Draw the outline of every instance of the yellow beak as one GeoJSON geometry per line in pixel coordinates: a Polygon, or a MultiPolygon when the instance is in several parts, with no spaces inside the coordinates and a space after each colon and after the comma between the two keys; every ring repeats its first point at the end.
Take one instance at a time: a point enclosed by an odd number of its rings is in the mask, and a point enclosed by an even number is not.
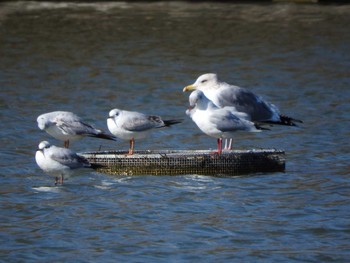
{"type": "Polygon", "coordinates": [[[189,86],[184,87],[183,92],[186,92],[196,90],[196,87],[192,85],[187,85],[189,86]]]}

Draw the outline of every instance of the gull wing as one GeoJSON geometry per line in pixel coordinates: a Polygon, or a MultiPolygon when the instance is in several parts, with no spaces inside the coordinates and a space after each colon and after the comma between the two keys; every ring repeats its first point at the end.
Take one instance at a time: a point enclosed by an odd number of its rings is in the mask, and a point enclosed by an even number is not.
{"type": "Polygon", "coordinates": [[[91,125],[82,121],[79,117],[72,115],[60,115],[55,118],[55,120],[56,126],[64,132],[62,133],[73,135],[96,135],[101,132],[95,128],[91,125]]]}
{"type": "Polygon", "coordinates": [[[217,129],[223,132],[231,132],[241,130],[249,130],[253,125],[251,122],[244,119],[242,119],[233,114],[233,112],[229,110],[223,109],[218,109],[212,114],[211,115],[209,120],[215,125],[217,129]]]}
{"type": "Polygon", "coordinates": [[[161,127],[165,125],[159,116],[149,116],[139,113],[134,112],[136,113],[129,114],[131,113],[127,114],[130,116],[123,116],[124,119],[122,124],[121,127],[126,130],[139,132],[144,131],[150,130],[151,129],[161,127]]]}
{"type": "Polygon", "coordinates": [[[82,168],[85,167],[89,167],[91,166],[89,162],[83,157],[68,149],[55,147],[55,148],[49,150],[52,150],[48,153],[50,157],[50,158],[62,164],[63,165],[67,166],[72,169],[82,168]]]}
{"type": "Polygon", "coordinates": [[[279,119],[279,115],[277,107],[270,103],[266,102],[260,97],[256,95],[252,92],[246,89],[235,86],[224,86],[218,94],[218,100],[220,104],[219,107],[230,106],[234,106],[237,111],[247,113],[252,121],[261,121],[274,120],[279,119]]]}

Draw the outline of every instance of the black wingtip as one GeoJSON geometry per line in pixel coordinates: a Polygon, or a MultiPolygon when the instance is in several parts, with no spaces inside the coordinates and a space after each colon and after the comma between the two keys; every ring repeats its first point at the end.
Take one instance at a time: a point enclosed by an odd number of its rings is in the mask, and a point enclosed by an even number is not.
{"type": "Polygon", "coordinates": [[[93,136],[98,138],[110,140],[117,141],[117,137],[115,137],[115,136],[103,133],[99,133],[101,134],[97,134],[96,136],[93,136]]]}
{"type": "Polygon", "coordinates": [[[271,130],[268,128],[266,128],[261,125],[265,125],[264,124],[266,125],[266,123],[254,123],[255,128],[259,130],[271,130]]]}
{"type": "Polygon", "coordinates": [[[174,119],[172,120],[165,120],[163,121],[165,126],[168,127],[172,125],[177,124],[183,122],[183,119],[174,119]]]}
{"type": "Polygon", "coordinates": [[[298,125],[294,122],[300,123],[303,123],[303,121],[298,119],[295,119],[285,115],[280,115],[280,117],[282,125],[292,126],[296,126],[298,125]]]}
{"type": "Polygon", "coordinates": [[[292,126],[298,127],[299,126],[295,123],[303,123],[303,121],[298,119],[295,119],[285,115],[280,115],[280,120],[278,121],[263,121],[262,123],[274,125],[292,126]]]}

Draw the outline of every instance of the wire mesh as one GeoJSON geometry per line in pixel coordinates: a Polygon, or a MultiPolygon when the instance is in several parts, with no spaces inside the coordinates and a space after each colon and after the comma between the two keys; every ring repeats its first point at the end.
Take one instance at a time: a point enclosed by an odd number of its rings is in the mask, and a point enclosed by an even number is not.
{"type": "Polygon", "coordinates": [[[111,151],[87,152],[81,154],[91,163],[99,166],[98,171],[103,173],[119,175],[176,175],[193,174],[217,176],[231,176],[255,173],[276,172],[281,172],[285,171],[285,154],[283,150],[269,149],[255,149],[251,150],[245,150],[225,151],[220,155],[214,154],[207,150],[159,150],[135,151],[134,155],[129,155],[124,151],[111,151]]]}

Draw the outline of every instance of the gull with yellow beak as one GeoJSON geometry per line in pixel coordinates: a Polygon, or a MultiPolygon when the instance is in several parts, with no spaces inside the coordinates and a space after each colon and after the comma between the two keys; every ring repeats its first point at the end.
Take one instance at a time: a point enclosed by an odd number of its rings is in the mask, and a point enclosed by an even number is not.
{"type": "Polygon", "coordinates": [[[213,102],[216,106],[220,108],[228,106],[231,107],[235,107],[236,111],[245,113],[250,121],[289,126],[297,126],[295,122],[301,123],[303,121],[280,114],[279,109],[274,105],[264,100],[255,94],[250,90],[219,81],[217,75],[213,73],[208,73],[200,76],[193,84],[186,86],[183,90],[183,92],[197,90],[201,90],[207,98],[213,102]]]}

